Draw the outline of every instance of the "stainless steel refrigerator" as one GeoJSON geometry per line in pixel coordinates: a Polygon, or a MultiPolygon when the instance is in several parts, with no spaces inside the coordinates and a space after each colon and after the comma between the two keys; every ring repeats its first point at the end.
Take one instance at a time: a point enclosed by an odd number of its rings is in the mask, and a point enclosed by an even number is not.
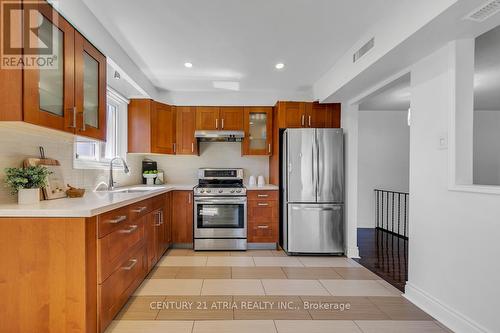
{"type": "Polygon", "coordinates": [[[288,254],[344,254],[344,166],[343,133],[342,129],[312,129],[288,129],[284,131],[282,144],[283,148],[281,180],[282,202],[282,247],[288,254]]]}

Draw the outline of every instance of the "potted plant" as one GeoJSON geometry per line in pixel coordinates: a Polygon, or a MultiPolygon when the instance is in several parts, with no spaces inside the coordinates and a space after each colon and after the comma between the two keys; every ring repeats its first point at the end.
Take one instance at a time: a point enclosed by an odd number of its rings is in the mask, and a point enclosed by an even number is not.
{"type": "Polygon", "coordinates": [[[45,187],[47,183],[48,176],[51,172],[45,167],[41,166],[32,166],[24,168],[5,168],[6,175],[5,180],[7,186],[11,188],[11,192],[14,196],[17,192],[18,198],[18,204],[34,204],[40,201],[40,188],[45,187]]]}

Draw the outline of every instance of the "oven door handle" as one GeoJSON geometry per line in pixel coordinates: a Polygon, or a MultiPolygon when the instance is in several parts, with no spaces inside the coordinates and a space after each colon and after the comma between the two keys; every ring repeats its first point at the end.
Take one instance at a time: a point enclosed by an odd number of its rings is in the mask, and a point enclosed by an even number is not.
{"type": "Polygon", "coordinates": [[[232,203],[239,204],[243,203],[247,203],[247,198],[199,198],[195,198],[195,203],[209,204],[226,203],[230,204],[232,203]]]}

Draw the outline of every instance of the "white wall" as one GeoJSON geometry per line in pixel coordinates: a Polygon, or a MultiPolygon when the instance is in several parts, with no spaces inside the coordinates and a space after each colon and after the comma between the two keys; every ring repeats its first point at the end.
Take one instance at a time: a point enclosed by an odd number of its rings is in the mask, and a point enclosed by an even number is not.
{"type": "Polygon", "coordinates": [[[290,93],[275,91],[257,91],[253,92],[225,91],[222,90],[217,92],[211,91],[161,91],[158,97],[158,100],[169,104],[191,106],[191,105],[218,106],[274,106],[278,100],[293,101],[313,101],[312,92],[308,91],[302,92],[290,93]]]}
{"type": "Polygon", "coordinates": [[[54,7],[89,40],[93,44],[116,64],[122,71],[122,76],[126,75],[148,94],[153,99],[157,97],[157,90],[146,76],[112,36],[97,19],[91,11],[82,0],[60,0],[54,2],[54,7]]]}
{"type": "MultiPolygon", "coordinates": [[[[61,164],[63,171],[65,182],[73,186],[86,188],[92,190],[99,181],[108,182],[109,171],[103,170],[91,170],[73,169],[73,136],[68,134],[63,133],[28,124],[13,122],[3,123],[0,123],[0,203],[11,203],[16,202],[17,198],[9,194],[9,190],[4,185],[5,168],[10,167],[20,167],[24,159],[28,157],[39,157],[39,153],[38,146],[44,146],[46,157],[57,159],[61,164]]],[[[138,184],[140,181],[141,156],[135,155],[128,155],[127,159],[131,172],[128,176],[121,171],[115,171],[115,178],[119,185],[125,185],[138,184]]]]}
{"type": "Polygon", "coordinates": [[[375,228],[375,204],[374,189],[380,189],[407,192],[409,188],[409,128],[407,124],[407,111],[380,111],[359,111],[358,166],[358,227],[375,228]]]}
{"type": "Polygon", "coordinates": [[[405,290],[407,297],[456,332],[498,332],[500,328],[500,317],[497,312],[500,307],[500,290],[497,281],[499,271],[500,243],[497,239],[500,235],[500,198],[496,195],[449,190],[449,176],[451,162],[448,150],[439,148],[439,137],[449,132],[451,115],[455,110],[455,78],[456,44],[451,43],[414,65],[412,69],[412,90],[411,94],[412,118],[410,137],[410,173],[409,280],[405,290]]]}
{"type": "Polygon", "coordinates": [[[210,143],[201,142],[200,145],[200,156],[181,155],[177,156],[171,155],[157,155],[145,156],[151,159],[158,162],[158,168],[164,170],[166,174],[166,181],[172,183],[197,183],[197,172],[198,168],[209,167],[215,168],[226,167],[244,168],[245,183],[250,175],[263,175],[268,183],[268,176],[269,158],[264,156],[262,157],[251,156],[253,157],[241,156],[241,143],[228,143],[224,142],[220,143],[216,142],[210,143]]]}
{"type": "Polygon", "coordinates": [[[500,111],[492,111],[476,110],[474,113],[474,147],[473,158],[474,162],[473,169],[473,174],[474,184],[487,185],[500,185],[500,111]]]}

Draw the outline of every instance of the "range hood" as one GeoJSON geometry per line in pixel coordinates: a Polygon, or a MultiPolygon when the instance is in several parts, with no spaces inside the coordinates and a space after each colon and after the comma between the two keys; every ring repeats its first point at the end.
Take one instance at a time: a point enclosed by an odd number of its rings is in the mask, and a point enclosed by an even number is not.
{"type": "Polygon", "coordinates": [[[217,130],[196,130],[195,133],[195,138],[202,142],[241,142],[244,137],[244,131],[239,131],[217,130]]]}

